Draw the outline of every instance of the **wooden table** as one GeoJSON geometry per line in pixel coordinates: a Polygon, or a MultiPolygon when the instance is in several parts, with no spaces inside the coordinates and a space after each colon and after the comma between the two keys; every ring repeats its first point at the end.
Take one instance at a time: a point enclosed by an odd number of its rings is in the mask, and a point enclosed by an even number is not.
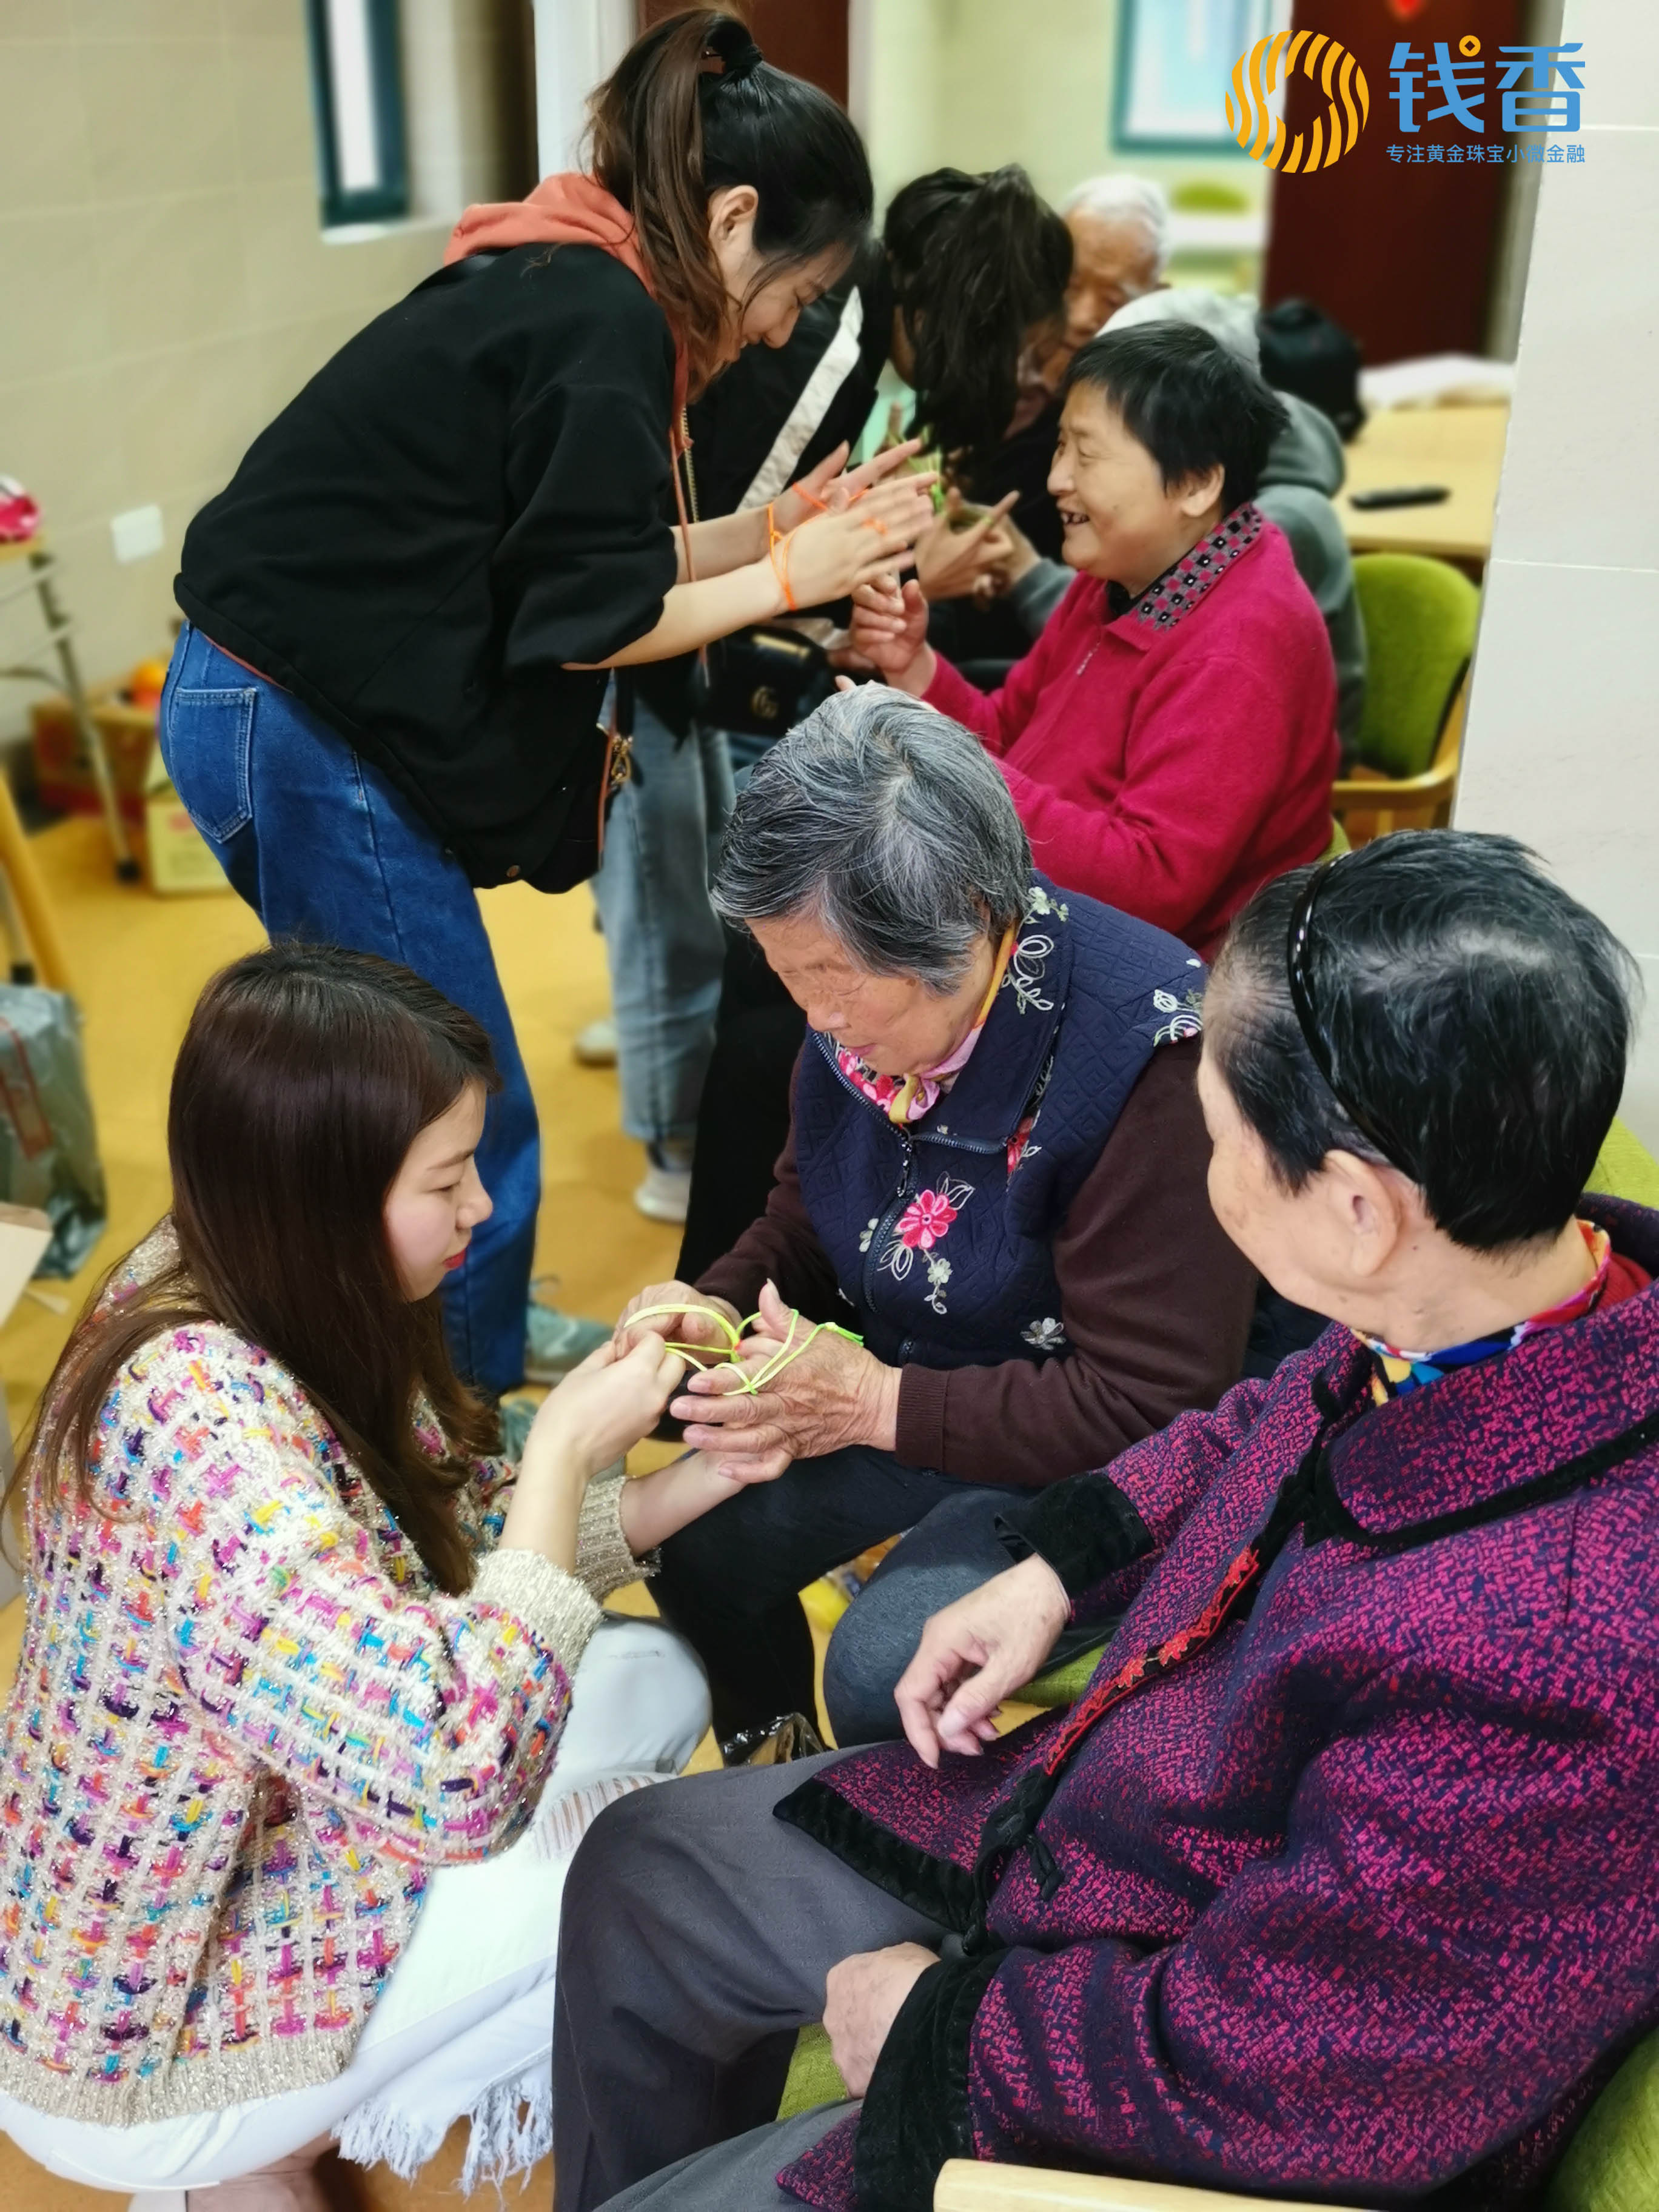
{"type": "Polygon", "coordinates": [[[1345,452],[1348,473],[1334,501],[1350,548],[1354,551],[1397,551],[1435,556],[1472,567],[1478,574],[1490,555],[1495,507],[1509,416],[1508,406],[1496,404],[1426,408],[1395,408],[1375,412],[1345,452]],[[1348,499],[1352,491],[1431,483],[1448,485],[1451,496],[1438,504],[1357,511],[1348,499]]]}

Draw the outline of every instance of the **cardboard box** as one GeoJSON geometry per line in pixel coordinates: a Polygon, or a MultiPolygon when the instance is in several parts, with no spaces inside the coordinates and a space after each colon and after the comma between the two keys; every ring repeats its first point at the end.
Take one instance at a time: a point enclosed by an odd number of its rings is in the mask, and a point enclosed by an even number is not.
{"type": "MultiPolygon", "coordinates": [[[[53,693],[34,702],[30,710],[37,790],[44,805],[71,811],[98,813],[100,804],[90,764],[84,757],[67,696],[53,693]]],[[[91,717],[100,735],[122,816],[135,826],[143,819],[146,775],[154,747],[156,725],[155,708],[135,706],[121,699],[114,684],[95,686],[88,693],[91,717]]]]}
{"type": "Polygon", "coordinates": [[[231,888],[216,855],[195,827],[171,782],[158,746],[152,747],[143,787],[143,836],[146,878],[153,892],[161,896],[227,890],[231,888]]]}

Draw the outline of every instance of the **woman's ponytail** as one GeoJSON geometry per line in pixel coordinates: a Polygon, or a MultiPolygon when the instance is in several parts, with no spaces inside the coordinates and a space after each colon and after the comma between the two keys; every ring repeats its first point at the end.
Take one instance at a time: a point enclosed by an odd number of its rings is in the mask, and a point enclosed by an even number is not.
{"type": "Polygon", "coordinates": [[[894,195],[884,234],[898,306],[915,356],[915,414],[912,427],[949,457],[969,462],[983,458],[1003,436],[1016,410],[1018,362],[1031,333],[1059,318],[1071,269],[1072,241],[1064,220],[1042,200],[1024,168],[1012,165],[983,175],[943,168],[919,178],[894,195]]]}
{"type": "Polygon", "coordinates": [[[657,298],[687,354],[693,394],[703,388],[726,350],[730,309],[724,280],[709,242],[708,202],[712,191],[747,182],[759,195],[753,238],[769,274],[832,252],[849,258],[866,236],[874,193],[862,144],[845,112],[822,90],[767,65],[746,24],[735,15],[699,8],[670,17],[641,35],[591,101],[592,166],[598,180],[631,212],[657,298]]]}

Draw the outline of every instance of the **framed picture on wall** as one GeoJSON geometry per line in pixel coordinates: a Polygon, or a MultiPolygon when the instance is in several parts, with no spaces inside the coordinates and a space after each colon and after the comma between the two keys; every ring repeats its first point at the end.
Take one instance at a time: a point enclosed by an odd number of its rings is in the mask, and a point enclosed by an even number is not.
{"type": "Polygon", "coordinates": [[[1292,0],[1118,0],[1118,28],[1110,137],[1115,149],[1242,156],[1226,122],[1224,102],[1234,63],[1260,39],[1289,28],[1292,0]]]}

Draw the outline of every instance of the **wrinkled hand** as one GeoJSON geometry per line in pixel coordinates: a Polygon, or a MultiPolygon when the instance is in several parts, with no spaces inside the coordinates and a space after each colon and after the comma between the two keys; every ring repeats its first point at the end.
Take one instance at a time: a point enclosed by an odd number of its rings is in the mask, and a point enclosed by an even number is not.
{"type": "Polygon", "coordinates": [[[850,449],[845,441],[810,472],[789,488],[775,504],[775,517],[780,529],[791,530],[826,507],[831,514],[842,512],[868,491],[903,469],[922,449],[919,439],[885,450],[851,471],[844,468],[850,449]]]}
{"type": "Polygon", "coordinates": [[[915,580],[929,604],[975,594],[984,586],[995,587],[1004,562],[1013,550],[1013,542],[1003,525],[1020,495],[1013,491],[970,525],[962,520],[965,502],[954,487],[947,493],[945,510],[920,538],[915,545],[915,580]]]}
{"type": "MultiPolygon", "coordinates": [[[[669,1410],[684,1426],[686,1445],[706,1452],[722,1474],[744,1482],[773,1480],[797,1458],[811,1458],[854,1443],[893,1448],[900,1374],[842,1336],[823,1330],[757,1395],[743,1390],[735,1367],[715,1368],[692,1376],[669,1410]]],[[[742,1346],[741,1371],[756,1376],[790,1339],[790,1311],[769,1280],[759,1297],[760,1326],[742,1346]]],[[[797,1344],[811,1324],[795,1324],[797,1344]]]]}
{"type": "Polygon", "coordinates": [[[994,580],[998,592],[1006,592],[1037,565],[1042,556],[1029,538],[1009,516],[1000,525],[1000,533],[1008,540],[1008,550],[1000,561],[994,572],[994,580]]]}
{"type": "Polygon", "coordinates": [[[918,1944],[907,1942],[847,1958],[829,1971],[823,2022],[830,2041],[833,2056],[850,2096],[860,2099],[865,2094],[892,2024],[918,1978],[939,1962],[934,1954],[918,1944]]]}
{"type": "Polygon", "coordinates": [[[926,598],[914,580],[900,586],[896,579],[866,582],[854,592],[849,640],[852,649],[873,665],[885,681],[919,697],[928,687],[933,674],[933,656],[927,642],[928,610],[926,598]]]}
{"type": "Polygon", "coordinates": [[[574,1465],[588,1478],[621,1457],[653,1428],[685,1370],[685,1360],[665,1349],[661,1340],[648,1329],[641,1330],[639,1341],[626,1351],[615,1340],[600,1346],[566,1376],[539,1407],[525,1443],[521,1479],[551,1463],[574,1465]]]}
{"type": "Polygon", "coordinates": [[[1058,1636],[1070,1617],[1070,1601],[1058,1576],[1044,1559],[1035,1556],[993,1578],[927,1620],[915,1656],[896,1686],[896,1701],[906,1737],[927,1765],[937,1767],[941,1748],[975,1757],[996,1733],[992,1716],[1006,1698],[1042,1673],[1058,1636]]]}
{"type": "Polygon", "coordinates": [[[664,1340],[672,1340],[725,1351],[732,1341],[706,1313],[689,1311],[693,1307],[711,1308],[726,1314],[734,1329],[740,1329],[744,1318],[728,1301],[697,1291],[695,1288],[676,1279],[647,1286],[629,1302],[617,1324],[616,1338],[625,1345],[647,1332],[664,1340]],[[635,1324],[632,1317],[641,1310],[659,1304],[673,1310],[635,1324]]]}

